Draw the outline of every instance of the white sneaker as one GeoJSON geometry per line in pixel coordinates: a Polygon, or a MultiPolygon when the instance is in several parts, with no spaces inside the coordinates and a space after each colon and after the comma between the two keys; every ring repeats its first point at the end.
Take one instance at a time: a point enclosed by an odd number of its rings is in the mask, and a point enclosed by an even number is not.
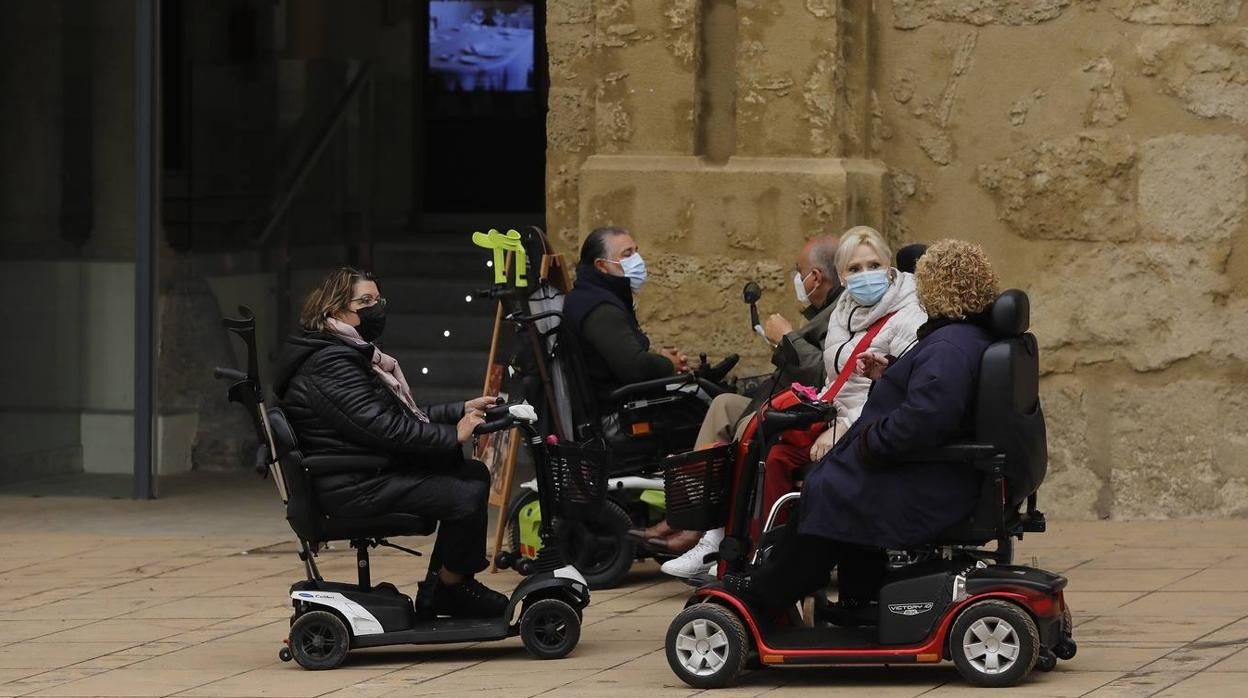
{"type": "MultiPolygon", "coordinates": [[[[688,578],[708,572],[708,562],[703,561],[706,555],[717,552],[724,537],[724,529],[721,528],[706,532],[694,547],[677,558],[664,562],[661,567],[662,572],[680,578],[688,578]]],[[[715,564],[711,564],[709,568],[713,569],[715,564]]]]}

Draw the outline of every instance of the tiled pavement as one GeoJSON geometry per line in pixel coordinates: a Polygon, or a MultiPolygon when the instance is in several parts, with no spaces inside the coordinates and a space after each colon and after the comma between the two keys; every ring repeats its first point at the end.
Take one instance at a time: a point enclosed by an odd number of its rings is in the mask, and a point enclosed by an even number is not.
{"type": "MultiPolygon", "coordinates": [[[[276,659],[288,620],[287,587],[301,575],[289,532],[265,484],[234,478],[200,480],[181,494],[155,502],[0,496],[0,696],[409,696],[432,695],[671,696],[697,694],[676,680],[666,665],[661,638],[688,589],[663,577],[652,564],[639,566],[623,589],[595,591],[579,647],[569,658],[551,663],[530,659],[517,638],[499,643],[360,651],[334,672],[309,672],[276,659]]],[[[1050,674],[1035,673],[1011,694],[1042,696],[1248,696],[1248,521],[1182,522],[1056,522],[1048,534],[1029,538],[1020,545],[1018,559],[1065,573],[1071,580],[1067,598],[1074,609],[1080,654],[1050,674]]],[[[934,667],[773,669],[748,674],[739,686],[713,695],[826,695],[829,691],[855,689],[881,696],[939,696],[972,693],[949,664],[934,667]]],[[[423,570],[421,561],[386,550],[375,555],[374,575],[410,589],[423,570]]],[[[327,577],[350,578],[354,557],[342,547],[321,557],[327,577]]],[[[486,578],[497,588],[510,588],[519,579],[510,572],[486,578]]]]}

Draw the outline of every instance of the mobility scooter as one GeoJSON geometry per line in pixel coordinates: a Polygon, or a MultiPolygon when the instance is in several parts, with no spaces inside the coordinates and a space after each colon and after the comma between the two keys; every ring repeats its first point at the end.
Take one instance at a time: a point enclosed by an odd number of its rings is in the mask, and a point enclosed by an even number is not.
{"type": "MultiPolygon", "coordinates": [[[[249,309],[240,306],[240,318],[226,318],[226,329],[243,340],[247,354],[247,372],[217,367],[216,376],[231,381],[228,398],[246,407],[261,443],[256,469],[272,476],[286,509],[286,518],[299,539],[306,578],[290,586],[293,609],[288,639],[278,655],[284,661],[293,660],[306,669],[331,669],[341,665],[350,649],[397,645],[493,641],[519,635],[529,652],[541,659],[562,658],[578,645],[583,609],[589,604],[590,588],[581,573],[563,561],[549,523],[542,525],[543,552],[534,563],[534,572],[516,588],[502,617],[486,619],[419,618],[412,599],[387,582],[371,582],[369,548],[385,546],[418,556],[419,552],[389,542],[389,538],[433,534],[438,522],[415,515],[395,512],[362,518],[345,518],[319,507],[313,480],[318,473],[364,470],[372,472],[392,466],[386,456],[303,455],[298,439],[280,408],[265,406],[257,362],[254,317],[249,309]],[[324,581],[315,562],[321,544],[346,539],[356,551],[358,583],[324,581]]],[[[600,507],[604,495],[603,454],[593,449],[549,442],[535,429],[536,413],[529,405],[501,405],[487,410],[486,422],[476,427],[476,435],[519,426],[532,453],[541,487],[543,505],[568,518],[584,516],[600,507]]]]}
{"type": "MultiPolygon", "coordinates": [[[[699,588],[668,629],[665,651],[672,671],[692,687],[711,688],[730,685],[746,666],[933,663],[951,659],[964,679],[977,686],[1001,687],[1016,684],[1034,669],[1047,671],[1075,655],[1071,615],[1064,598],[1065,577],[1043,570],[1011,564],[1013,539],[1045,531],[1045,517],[1036,508],[1036,492],[1047,470],[1047,452],[1044,420],[1038,400],[1038,360],[1036,339],[1028,333],[1029,299],[1019,290],[1003,292],[990,310],[994,340],[982,357],[972,442],[951,444],[921,457],[961,463],[982,473],[982,495],[973,516],[919,549],[890,552],[890,566],[874,609],[854,620],[832,612],[803,619],[795,607],[785,620],[765,618],[715,580],[699,588]],[[983,548],[995,539],[995,551],[983,548]]],[[[728,533],[720,549],[720,574],[745,574],[765,559],[783,509],[799,500],[800,493],[788,493],[763,513],[760,506],[761,474],[767,451],[786,429],[804,429],[835,416],[832,405],[793,391],[797,397],[787,409],[761,409],[754,439],[741,445],[730,489],[717,473],[707,472],[692,490],[681,506],[683,514],[702,511],[710,524],[726,508],[728,533]],[[766,515],[760,541],[751,541],[751,518],[766,515]]],[[[669,477],[669,487],[682,487],[681,479],[669,477]]],[[[669,490],[669,509],[676,494],[669,490]]]]}

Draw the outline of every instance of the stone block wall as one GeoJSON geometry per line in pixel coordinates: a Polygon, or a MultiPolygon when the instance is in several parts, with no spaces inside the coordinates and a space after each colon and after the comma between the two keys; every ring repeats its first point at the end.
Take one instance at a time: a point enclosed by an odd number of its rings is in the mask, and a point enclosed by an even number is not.
{"type": "Polygon", "coordinates": [[[1033,328],[1042,346],[1042,397],[1049,423],[1050,473],[1044,489],[1044,507],[1057,516],[1134,518],[1247,515],[1248,511],[1248,11],[1240,0],[773,0],[554,0],[548,24],[551,78],[548,168],[548,226],[569,252],[589,228],[610,222],[635,228],[655,280],[638,301],[643,322],[658,341],[718,354],[742,351],[748,369],[764,370],[765,348],[747,334],[738,288],[755,276],[768,290],[762,309],[796,315],[788,278],[797,244],[807,236],[861,222],[879,225],[898,243],[958,236],[985,244],[1007,285],[1026,289],[1032,297],[1033,328]]]}
{"type": "Polygon", "coordinates": [[[733,352],[742,354],[744,372],[767,372],[768,347],[751,332],[739,289],[750,279],[767,289],[759,309],[799,320],[790,278],[797,253],[807,237],[861,223],[882,225],[886,208],[883,165],[866,154],[870,121],[865,81],[864,17],[831,0],[767,2],[720,0],[566,0],[549,3],[548,37],[551,81],[548,124],[547,228],[567,252],[576,252],[585,232],[604,224],[625,225],[635,232],[653,279],[638,299],[640,317],[655,341],[718,357],[733,352]]]}
{"type": "Polygon", "coordinates": [[[1003,272],[1003,281],[1031,293],[1033,326],[1042,347],[1042,397],[1049,425],[1050,471],[1044,499],[1050,512],[1069,517],[1141,518],[1248,515],[1248,220],[1248,14],[1240,0],[1158,0],[971,2],[964,0],[899,0],[877,3],[878,59],[873,86],[880,119],[872,152],[888,165],[890,233],[907,241],[959,236],[983,243],[1003,272]]]}

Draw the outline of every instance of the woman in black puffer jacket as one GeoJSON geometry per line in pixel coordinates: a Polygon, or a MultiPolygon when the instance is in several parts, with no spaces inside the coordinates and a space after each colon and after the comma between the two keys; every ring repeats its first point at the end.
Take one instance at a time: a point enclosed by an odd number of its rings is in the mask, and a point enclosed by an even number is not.
{"type": "Polygon", "coordinates": [[[397,361],[373,345],[384,329],[386,303],[372,274],[345,267],[333,272],[307,297],[301,315],[302,333],[289,338],[278,359],[275,392],[306,455],[345,454],[389,455],[395,466],[377,473],[342,473],[316,476],[314,484],[321,507],[328,512],[359,517],[395,512],[416,514],[440,521],[426,582],[421,585],[416,606],[422,613],[463,617],[497,617],[504,611],[508,598],[485,587],[473,577],[487,566],[485,546],[489,473],[481,462],[464,459],[461,449],[496,398],[482,396],[465,402],[422,407],[416,403],[397,361]]]}

